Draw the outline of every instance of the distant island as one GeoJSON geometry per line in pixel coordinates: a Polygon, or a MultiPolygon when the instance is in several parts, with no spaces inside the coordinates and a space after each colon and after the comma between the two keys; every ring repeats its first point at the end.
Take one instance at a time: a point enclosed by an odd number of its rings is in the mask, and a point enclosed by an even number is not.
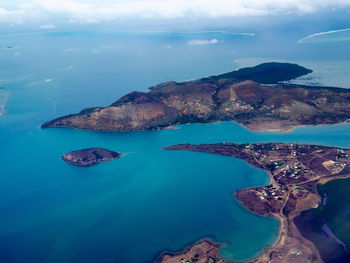
{"type": "Polygon", "coordinates": [[[85,149],[74,151],[65,154],[60,158],[67,163],[77,166],[85,167],[95,165],[102,162],[115,160],[121,156],[121,153],[116,152],[101,148],[89,148],[85,149]]]}
{"type": "MultiPolygon", "coordinates": [[[[164,147],[168,150],[183,150],[209,153],[239,158],[254,166],[266,170],[270,178],[270,185],[239,190],[235,193],[235,197],[250,211],[257,214],[278,217],[281,223],[280,227],[279,238],[273,246],[264,250],[263,254],[259,257],[248,262],[254,263],[273,262],[324,262],[322,255],[322,244],[314,243],[302,236],[297,226],[302,223],[295,224],[295,220],[301,212],[320,205],[321,199],[316,189],[318,183],[325,183],[333,179],[350,177],[350,150],[332,147],[304,144],[266,143],[240,144],[232,143],[219,143],[215,144],[205,144],[199,145],[183,144],[164,147]]],[[[177,254],[165,253],[158,259],[158,263],[193,262],[229,262],[219,257],[218,245],[208,240],[204,240],[188,248],[185,252],[177,254]]],[[[328,239],[328,246],[333,241],[328,239]]],[[[339,244],[331,244],[335,248],[339,244]]],[[[328,252],[332,248],[328,247],[328,252]]]]}
{"type": "Polygon", "coordinates": [[[120,132],[125,131],[154,130],[168,128],[176,125],[194,123],[209,123],[219,121],[235,121],[252,130],[263,131],[273,130],[282,131],[289,130],[301,125],[331,124],[344,122],[350,119],[350,90],[345,89],[288,84],[283,82],[308,74],[313,71],[295,64],[272,62],[219,75],[183,82],[168,82],[149,88],[150,92],[133,92],[121,98],[108,107],[100,107],[84,109],[79,113],[61,117],[43,124],[41,128],[56,127],[65,127],[91,130],[120,132]]]}

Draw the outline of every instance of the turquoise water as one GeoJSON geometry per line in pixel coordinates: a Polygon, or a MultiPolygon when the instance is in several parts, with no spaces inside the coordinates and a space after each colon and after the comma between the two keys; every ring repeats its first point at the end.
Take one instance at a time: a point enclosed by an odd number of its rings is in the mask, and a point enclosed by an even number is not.
{"type": "Polygon", "coordinates": [[[277,220],[251,214],[241,207],[233,197],[234,190],[268,183],[268,176],[262,171],[254,168],[235,158],[188,152],[166,152],[162,147],[183,142],[202,143],[227,141],[238,142],[263,142],[274,141],[323,144],[350,148],[349,123],[331,126],[307,127],[299,128],[290,133],[258,133],[249,131],[238,124],[227,122],[204,125],[185,125],[172,130],[125,133],[102,133],[65,129],[40,129],[40,124],[55,117],[78,111],[85,107],[108,105],[126,93],[135,90],[143,90],[147,87],[168,80],[184,80],[229,71],[239,66],[238,60],[254,57],[263,60],[271,58],[289,60],[289,56],[295,56],[295,61],[307,60],[322,68],[323,62],[314,59],[315,53],[305,56],[309,51],[320,52],[327,47],[314,47],[289,43],[294,48],[288,56],[280,57],[275,46],[266,46],[263,58],[258,37],[222,33],[178,34],[117,33],[109,32],[99,33],[77,32],[1,36],[0,84],[7,93],[5,115],[0,117],[1,159],[0,210],[0,262],[150,262],[163,250],[176,251],[197,240],[208,237],[225,244],[221,251],[224,258],[243,260],[257,255],[262,248],[274,242],[278,229],[277,220]],[[73,167],[61,161],[60,156],[66,152],[86,147],[102,147],[126,153],[121,159],[87,168],[73,167]],[[192,45],[192,40],[208,40],[217,39],[219,43],[206,45],[192,45]]]}

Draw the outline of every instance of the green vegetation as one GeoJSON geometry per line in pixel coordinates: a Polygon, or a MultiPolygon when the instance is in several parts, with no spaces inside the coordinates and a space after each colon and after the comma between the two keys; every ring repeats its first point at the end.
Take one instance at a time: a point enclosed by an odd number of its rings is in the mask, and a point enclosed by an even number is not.
{"type": "Polygon", "coordinates": [[[296,64],[270,62],[272,63],[264,63],[254,67],[244,68],[231,72],[217,76],[215,78],[228,78],[247,79],[255,81],[264,84],[273,84],[277,83],[281,81],[285,81],[289,80],[308,74],[312,72],[312,70],[307,69],[296,64]]]}

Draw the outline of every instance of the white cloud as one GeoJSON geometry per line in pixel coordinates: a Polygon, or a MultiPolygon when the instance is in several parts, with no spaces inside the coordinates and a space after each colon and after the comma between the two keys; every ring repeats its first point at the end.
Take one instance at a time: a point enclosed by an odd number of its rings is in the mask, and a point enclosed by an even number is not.
{"type": "Polygon", "coordinates": [[[48,24],[46,25],[42,25],[41,24],[40,29],[51,29],[56,28],[56,26],[52,24],[48,24]]]}
{"type": "Polygon", "coordinates": [[[313,34],[308,36],[304,38],[299,40],[298,43],[301,43],[309,39],[313,39],[312,38],[320,36],[325,35],[333,34],[347,31],[350,31],[350,28],[345,28],[347,29],[334,30],[323,32],[313,34]]]}
{"type": "Polygon", "coordinates": [[[22,6],[18,7],[19,8],[9,10],[0,7],[0,23],[9,23],[10,25],[24,23],[22,22],[28,21],[32,21],[37,19],[40,13],[37,9],[33,8],[34,9],[28,9],[22,6]]]}
{"type": "Polygon", "coordinates": [[[203,45],[216,44],[220,42],[216,39],[207,40],[205,39],[198,39],[196,40],[192,40],[187,43],[190,45],[203,45]]]}
{"type": "Polygon", "coordinates": [[[0,22],[19,23],[32,19],[47,18],[53,16],[65,17],[67,21],[85,23],[94,23],[123,18],[145,18],[164,19],[187,18],[208,18],[231,17],[254,16],[273,14],[282,14],[293,13],[300,14],[331,10],[335,10],[339,8],[350,8],[350,0],[251,0],[222,0],[218,1],[214,0],[103,0],[99,1],[79,0],[31,0],[24,4],[12,4],[11,9],[0,8],[0,22]]]}
{"type": "Polygon", "coordinates": [[[68,48],[64,50],[64,53],[66,53],[78,51],[78,49],[74,48],[68,48]]]}
{"type": "Polygon", "coordinates": [[[108,46],[103,46],[99,48],[100,50],[107,49],[108,50],[109,49],[113,49],[118,50],[119,49],[123,49],[123,46],[121,45],[106,45],[108,46]]]}

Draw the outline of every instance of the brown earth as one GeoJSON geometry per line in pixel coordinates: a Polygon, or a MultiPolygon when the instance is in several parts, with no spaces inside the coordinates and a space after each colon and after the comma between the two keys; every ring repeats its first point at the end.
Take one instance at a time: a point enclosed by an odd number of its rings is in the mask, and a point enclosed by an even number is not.
{"type": "Polygon", "coordinates": [[[251,68],[243,69],[222,75],[191,81],[179,83],[175,82],[167,82],[151,88],[148,93],[140,92],[133,92],[121,98],[110,106],[86,109],[77,114],[68,115],[48,122],[42,125],[43,128],[52,127],[66,127],[82,129],[106,131],[127,131],[164,129],[176,125],[190,123],[207,123],[219,121],[234,121],[242,124],[250,129],[261,131],[272,130],[288,130],[301,125],[311,125],[341,123],[350,119],[350,91],[345,89],[295,85],[278,83],[277,80],[286,80],[312,72],[297,65],[285,63],[267,63],[251,68]],[[276,71],[280,74],[281,78],[277,78],[276,71]],[[263,83],[274,83],[269,86],[263,83]],[[249,74],[243,73],[247,69],[249,74]]]}

